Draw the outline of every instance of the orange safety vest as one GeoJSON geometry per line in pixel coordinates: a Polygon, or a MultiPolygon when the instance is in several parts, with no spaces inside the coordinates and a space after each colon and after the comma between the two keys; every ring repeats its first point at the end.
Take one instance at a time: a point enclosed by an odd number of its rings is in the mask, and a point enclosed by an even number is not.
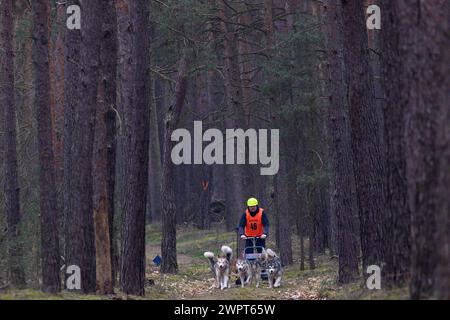
{"type": "Polygon", "coordinates": [[[258,237],[262,235],[263,231],[262,216],[264,209],[260,208],[257,214],[254,216],[251,215],[249,210],[247,208],[246,213],[246,218],[247,224],[246,224],[244,232],[247,237],[258,237]]]}

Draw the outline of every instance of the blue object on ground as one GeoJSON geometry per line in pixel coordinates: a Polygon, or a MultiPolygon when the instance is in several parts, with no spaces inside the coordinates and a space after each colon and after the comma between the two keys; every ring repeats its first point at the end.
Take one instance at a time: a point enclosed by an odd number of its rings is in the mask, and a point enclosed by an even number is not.
{"type": "Polygon", "coordinates": [[[152,260],[153,262],[156,266],[160,266],[162,260],[160,256],[158,255],[152,260]]]}

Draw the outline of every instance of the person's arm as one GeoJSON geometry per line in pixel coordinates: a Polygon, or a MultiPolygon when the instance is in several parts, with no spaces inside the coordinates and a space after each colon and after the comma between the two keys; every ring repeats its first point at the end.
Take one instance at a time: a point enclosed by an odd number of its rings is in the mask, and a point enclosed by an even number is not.
{"type": "Polygon", "coordinates": [[[269,220],[267,215],[266,212],[263,212],[262,217],[263,231],[263,235],[264,233],[267,237],[269,234],[269,220]]]}
{"type": "Polygon", "coordinates": [[[238,227],[239,236],[245,235],[244,234],[244,229],[247,223],[246,218],[246,214],[244,214],[246,213],[242,214],[238,227]]]}

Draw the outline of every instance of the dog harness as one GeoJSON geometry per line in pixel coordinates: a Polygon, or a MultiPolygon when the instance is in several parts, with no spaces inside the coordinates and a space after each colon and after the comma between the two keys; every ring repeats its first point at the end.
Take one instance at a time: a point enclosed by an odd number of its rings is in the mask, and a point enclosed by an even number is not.
{"type": "Polygon", "coordinates": [[[262,235],[263,234],[263,230],[262,217],[264,209],[260,208],[259,207],[259,211],[253,217],[250,213],[249,209],[246,210],[246,219],[247,221],[244,232],[247,237],[258,237],[262,235]]]}

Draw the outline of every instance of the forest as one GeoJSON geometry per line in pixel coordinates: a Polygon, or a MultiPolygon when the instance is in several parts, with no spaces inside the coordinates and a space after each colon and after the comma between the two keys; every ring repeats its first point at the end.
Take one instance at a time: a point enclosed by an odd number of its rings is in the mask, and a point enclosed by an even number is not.
{"type": "Polygon", "coordinates": [[[450,299],[450,56],[450,1],[366,0],[0,0],[0,179],[3,195],[0,199],[0,299],[281,299],[450,299]],[[284,274],[280,287],[273,290],[264,280],[259,288],[235,286],[236,270],[231,266],[231,286],[225,290],[216,289],[205,251],[216,253],[223,245],[233,248],[232,264],[248,244],[239,235],[240,217],[249,218],[254,197],[263,219],[266,247],[275,251],[284,274]]]}

